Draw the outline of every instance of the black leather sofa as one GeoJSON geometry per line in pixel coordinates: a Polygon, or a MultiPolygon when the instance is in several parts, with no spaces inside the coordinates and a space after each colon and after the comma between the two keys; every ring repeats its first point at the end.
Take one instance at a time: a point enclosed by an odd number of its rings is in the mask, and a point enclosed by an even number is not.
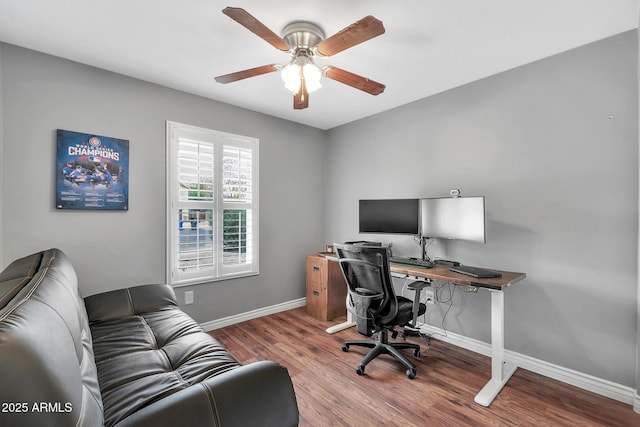
{"type": "Polygon", "coordinates": [[[83,300],[79,295],[76,273],[66,255],[58,249],[50,249],[14,261],[0,275],[0,425],[16,426],[290,426],[298,424],[299,415],[293,387],[286,368],[268,360],[242,366],[213,338],[201,329],[197,323],[178,308],[173,290],[167,285],[146,285],[94,295],[83,300]]]}

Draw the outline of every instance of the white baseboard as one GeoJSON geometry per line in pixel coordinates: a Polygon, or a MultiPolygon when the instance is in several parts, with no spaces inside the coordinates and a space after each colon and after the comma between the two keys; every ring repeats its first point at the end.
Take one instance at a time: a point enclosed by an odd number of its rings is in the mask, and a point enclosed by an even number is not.
{"type": "MultiPolygon", "coordinates": [[[[640,397],[633,388],[563,367],[505,349],[505,361],[513,363],[519,367],[550,378],[560,381],[633,406],[634,411],[640,413],[640,397]]],[[[420,328],[421,333],[430,334],[435,338],[486,356],[491,356],[491,348],[490,344],[447,331],[446,333],[441,329],[423,323],[420,328]]]]}
{"type": "Polygon", "coordinates": [[[266,307],[215,320],[200,324],[201,327],[206,331],[210,331],[242,322],[292,309],[306,306],[306,298],[302,298],[266,307]]]}

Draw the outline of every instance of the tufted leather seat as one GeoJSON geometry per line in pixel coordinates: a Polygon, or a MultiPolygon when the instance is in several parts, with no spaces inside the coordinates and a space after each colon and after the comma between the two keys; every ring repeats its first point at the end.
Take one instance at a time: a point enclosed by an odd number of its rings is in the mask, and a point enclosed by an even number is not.
{"type": "Polygon", "coordinates": [[[222,346],[173,303],[164,306],[171,301],[168,287],[154,285],[135,287],[135,292],[125,289],[89,297],[85,301],[89,317],[101,393],[105,408],[105,425],[113,425],[137,410],[176,392],[198,383],[205,379],[241,366],[222,346]],[[131,312],[123,313],[121,303],[131,307],[131,312]],[[156,307],[150,302],[156,299],[161,306],[156,307]],[[137,314],[136,306],[145,311],[137,314]]]}

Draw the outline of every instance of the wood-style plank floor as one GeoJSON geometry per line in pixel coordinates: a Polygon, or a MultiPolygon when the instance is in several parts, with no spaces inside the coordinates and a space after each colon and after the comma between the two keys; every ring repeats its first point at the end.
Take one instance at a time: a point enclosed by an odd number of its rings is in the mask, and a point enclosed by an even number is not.
{"type": "Polygon", "coordinates": [[[300,426],[471,426],[640,426],[640,416],[628,405],[545,377],[519,368],[489,408],[476,404],[473,399],[490,377],[490,358],[434,339],[429,343],[418,337],[408,339],[421,344],[421,356],[415,359],[411,351],[405,351],[417,368],[417,378],[409,380],[402,365],[386,354],[367,365],[364,376],[358,376],[355,370],[367,349],[354,347],[346,353],[341,350],[344,339],[364,339],[353,327],[329,336],[324,332],[327,327],[342,322],[344,318],[329,322],[318,321],[305,313],[304,307],[221,328],[210,332],[243,364],[267,359],[276,361],[287,367],[295,388],[300,415],[300,426]]]}

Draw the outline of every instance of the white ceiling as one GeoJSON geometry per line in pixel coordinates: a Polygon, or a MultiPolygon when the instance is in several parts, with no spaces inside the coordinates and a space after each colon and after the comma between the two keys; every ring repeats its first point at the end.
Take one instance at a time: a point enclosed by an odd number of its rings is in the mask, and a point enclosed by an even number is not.
{"type": "Polygon", "coordinates": [[[638,27],[640,0],[326,0],[281,0],[277,1],[231,0],[224,2],[213,0],[0,0],[0,41],[36,50],[321,129],[327,129],[405,104],[524,64],[638,27]],[[289,55],[279,51],[220,12],[226,6],[242,7],[279,35],[286,24],[300,19],[319,24],[329,36],[367,15],[373,15],[384,23],[386,33],[334,56],[315,61],[321,66],[331,64],[387,85],[385,92],[375,97],[324,77],[322,89],[310,95],[310,108],[293,111],[291,94],[283,86],[278,72],[223,85],[212,80],[215,76],[273,63],[286,64],[289,55]]]}

